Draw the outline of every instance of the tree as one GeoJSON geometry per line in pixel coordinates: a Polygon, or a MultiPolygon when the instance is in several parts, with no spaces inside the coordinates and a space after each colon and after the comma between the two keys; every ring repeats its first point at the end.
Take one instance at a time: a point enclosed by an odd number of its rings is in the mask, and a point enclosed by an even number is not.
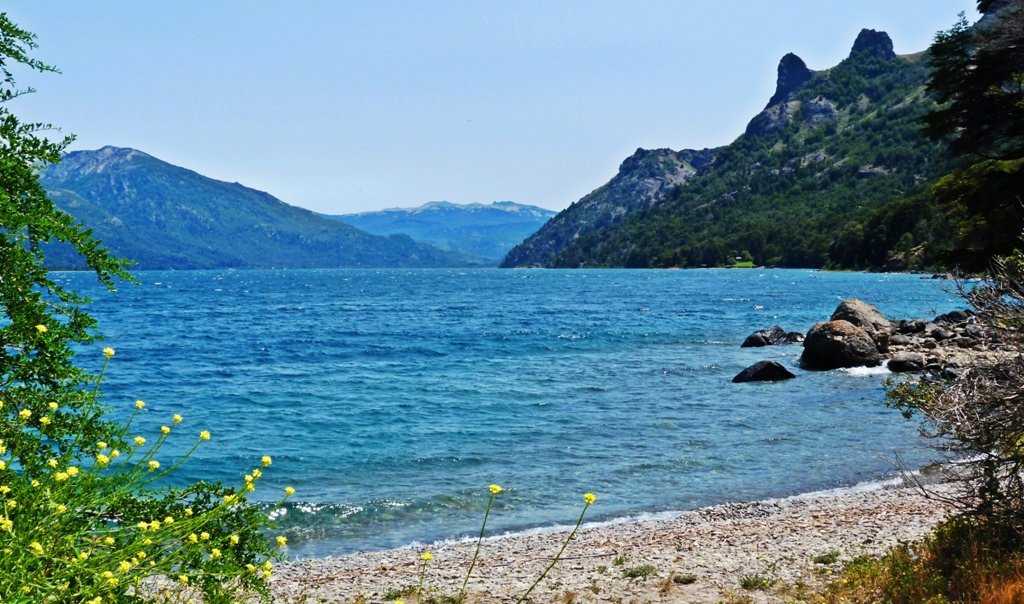
{"type": "MultiPolygon", "coordinates": [[[[111,256],[83,225],[55,207],[37,181],[37,170],[44,164],[58,162],[71,137],[50,140],[43,135],[55,131],[48,124],[24,123],[8,109],[8,101],[33,90],[16,88],[14,67],[53,73],[56,69],[28,55],[36,47],[34,35],[18,27],[0,12],[0,319],[0,599],[4,602],[142,602],[141,584],[155,575],[175,576],[186,598],[198,595],[213,601],[234,601],[238,590],[255,590],[267,598],[268,559],[277,556],[260,530],[267,524],[267,515],[245,501],[263,470],[253,469],[236,488],[200,483],[181,489],[153,487],[181,462],[154,458],[182,418],[176,414],[147,447],[144,436],[131,437],[131,423],[113,422],[103,405],[99,388],[103,372],[92,374],[74,364],[74,346],[85,350],[96,340],[95,323],[82,306],[89,301],[54,282],[44,265],[47,245],[67,245],[77,252],[102,283],[112,290],[119,280],[130,280],[125,261],[111,256]]],[[[212,437],[205,429],[194,436],[196,446],[212,437]]],[[[104,371],[115,351],[104,350],[104,371]]],[[[134,413],[144,412],[139,400],[134,413]]]]}
{"type": "Polygon", "coordinates": [[[927,88],[940,105],[925,118],[927,132],[934,137],[948,142],[950,152],[961,160],[960,168],[939,181],[934,190],[937,200],[958,227],[953,251],[947,260],[969,270],[982,270],[991,256],[1009,254],[1024,223],[1024,208],[1019,190],[1024,178],[1024,6],[1019,2],[981,0],[978,7],[986,14],[976,25],[969,26],[963,14],[951,29],[938,33],[929,51],[929,63],[933,70],[927,88]]]}

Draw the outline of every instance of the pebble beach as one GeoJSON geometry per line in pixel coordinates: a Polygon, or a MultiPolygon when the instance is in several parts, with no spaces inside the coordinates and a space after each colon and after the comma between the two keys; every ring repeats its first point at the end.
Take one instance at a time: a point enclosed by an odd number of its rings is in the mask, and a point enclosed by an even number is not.
{"type": "MultiPolygon", "coordinates": [[[[950,511],[932,495],[945,491],[945,486],[928,486],[931,496],[906,483],[808,494],[781,499],[719,505],[698,510],[583,525],[559,562],[529,596],[532,602],[604,602],[615,603],[678,602],[719,602],[746,596],[751,602],[785,602],[797,583],[822,584],[843,562],[864,554],[876,555],[901,542],[921,538],[950,511]],[[740,579],[757,575],[773,584],[766,590],[743,590],[740,579]],[[628,577],[643,568],[645,577],[628,577]],[[834,562],[821,561],[833,553],[834,562]]],[[[423,581],[429,593],[440,596],[457,594],[473,555],[476,542],[458,542],[305,560],[279,565],[271,584],[275,602],[391,602],[399,598],[410,604],[417,599],[408,593],[420,583],[421,553],[432,553],[423,581]]],[[[466,602],[493,603],[516,602],[550,563],[572,528],[562,527],[485,539],[467,589],[466,602]]]]}

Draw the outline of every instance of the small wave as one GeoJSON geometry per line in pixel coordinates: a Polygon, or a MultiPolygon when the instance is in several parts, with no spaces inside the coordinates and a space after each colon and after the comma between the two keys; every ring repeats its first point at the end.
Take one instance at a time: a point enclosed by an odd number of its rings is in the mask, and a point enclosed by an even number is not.
{"type": "Polygon", "coordinates": [[[891,373],[885,365],[882,365],[874,367],[860,367],[842,368],[840,371],[849,375],[858,377],[869,376],[883,375],[891,373]]]}

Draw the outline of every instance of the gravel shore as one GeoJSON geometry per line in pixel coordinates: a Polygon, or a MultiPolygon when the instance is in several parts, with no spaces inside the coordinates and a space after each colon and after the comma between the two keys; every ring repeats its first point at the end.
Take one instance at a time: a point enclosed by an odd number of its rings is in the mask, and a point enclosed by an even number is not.
{"type": "MultiPolygon", "coordinates": [[[[920,538],[948,512],[941,503],[908,486],[871,489],[857,489],[805,495],[783,499],[721,505],[653,518],[584,525],[557,565],[531,594],[532,602],[718,602],[740,594],[756,602],[786,602],[779,586],[821,582],[845,561],[862,554],[879,554],[897,543],[920,538]],[[740,588],[740,578],[755,575],[774,581],[772,589],[747,591],[740,588]],[[647,578],[626,578],[627,570],[650,566],[647,578]],[[838,552],[837,563],[814,562],[815,557],[838,552]],[[677,578],[688,577],[694,582],[685,584],[677,578]]],[[[391,602],[399,592],[418,585],[422,551],[433,553],[424,578],[427,588],[435,595],[456,595],[473,554],[474,543],[456,543],[297,561],[279,566],[271,583],[276,602],[391,602]]],[[[525,533],[485,540],[468,588],[467,603],[515,602],[544,570],[568,534],[568,529],[525,533]]],[[[409,604],[417,598],[406,595],[401,598],[409,604]]]]}

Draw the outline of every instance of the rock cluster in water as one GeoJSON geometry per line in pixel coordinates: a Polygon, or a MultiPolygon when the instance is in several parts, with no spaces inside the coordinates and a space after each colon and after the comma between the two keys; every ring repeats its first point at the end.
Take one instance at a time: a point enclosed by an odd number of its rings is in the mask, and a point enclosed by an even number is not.
{"type": "MultiPolygon", "coordinates": [[[[889,320],[873,305],[857,299],[846,299],[838,306],[828,321],[815,323],[805,336],[795,332],[786,332],[779,326],[756,331],[745,339],[741,347],[750,347],[803,342],[804,349],[800,359],[801,368],[812,370],[824,370],[853,367],[885,365],[892,372],[928,372],[946,379],[955,379],[970,367],[992,367],[1008,350],[997,334],[985,328],[971,310],[958,310],[927,319],[889,320]]],[[[763,360],[749,367],[735,377],[734,382],[759,381],[774,381],[796,377],[778,362],[763,360]]]]}

